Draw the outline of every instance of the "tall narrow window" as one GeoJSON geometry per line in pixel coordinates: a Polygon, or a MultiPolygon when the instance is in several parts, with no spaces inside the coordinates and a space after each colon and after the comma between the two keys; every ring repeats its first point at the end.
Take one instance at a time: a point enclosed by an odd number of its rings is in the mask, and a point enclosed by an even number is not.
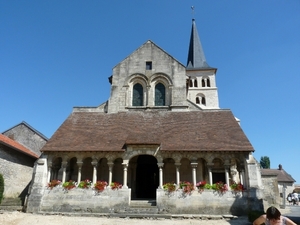
{"type": "Polygon", "coordinates": [[[199,97],[196,97],[196,104],[200,104],[200,102],[199,97]]]}
{"type": "Polygon", "coordinates": [[[207,79],[207,87],[210,87],[210,79],[207,79]]]}
{"type": "Polygon", "coordinates": [[[147,61],[146,64],[146,70],[152,70],[152,62],[151,61],[147,61]]]}
{"type": "Polygon", "coordinates": [[[202,97],[201,99],[201,103],[202,105],[206,105],[206,101],[205,97],[202,97]]]}
{"type": "Polygon", "coordinates": [[[143,106],[143,88],[141,84],[138,83],[133,86],[133,91],[132,106],[143,106]]]}
{"type": "Polygon", "coordinates": [[[202,79],[202,87],[205,87],[205,81],[206,80],[202,79]]]}
{"type": "Polygon", "coordinates": [[[162,83],[158,83],[155,87],[155,106],[164,106],[165,104],[165,87],[162,83]]]}
{"type": "Polygon", "coordinates": [[[194,82],[194,87],[198,87],[197,79],[195,79],[194,82]]]}
{"type": "Polygon", "coordinates": [[[189,86],[192,87],[193,87],[193,81],[191,79],[189,82],[189,86]]]}

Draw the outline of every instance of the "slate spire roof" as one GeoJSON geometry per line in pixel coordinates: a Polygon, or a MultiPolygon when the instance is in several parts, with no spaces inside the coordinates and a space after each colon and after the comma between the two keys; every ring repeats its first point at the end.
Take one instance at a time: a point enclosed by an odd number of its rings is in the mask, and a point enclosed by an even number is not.
{"type": "Polygon", "coordinates": [[[192,19],[192,26],[190,40],[188,55],[187,64],[186,66],[188,70],[191,69],[198,69],[211,68],[207,63],[201,43],[197,30],[195,20],[196,19],[192,19]]]}

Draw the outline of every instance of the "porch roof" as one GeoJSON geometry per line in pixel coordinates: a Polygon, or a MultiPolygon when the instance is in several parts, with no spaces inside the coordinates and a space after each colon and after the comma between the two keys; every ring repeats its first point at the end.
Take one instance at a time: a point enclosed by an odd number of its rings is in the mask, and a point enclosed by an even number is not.
{"type": "Polygon", "coordinates": [[[207,110],[203,111],[179,112],[164,111],[142,112],[133,111],[108,114],[97,112],[74,112],[67,118],[42,149],[41,152],[54,151],[125,151],[126,144],[134,145],[151,144],[159,144],[161,151],[239,151],[249,152],[254,151],[253,147],[246,136],[230,110],[207,110]]]}

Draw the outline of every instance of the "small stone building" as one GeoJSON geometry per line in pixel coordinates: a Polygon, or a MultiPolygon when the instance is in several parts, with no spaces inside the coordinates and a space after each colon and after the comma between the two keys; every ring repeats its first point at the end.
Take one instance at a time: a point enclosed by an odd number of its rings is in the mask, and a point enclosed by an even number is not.
{"type": "Polygon", "coordinates": [[[31,181],[34,164],[41,154],[40,150],[48,140],[44,135],[37,131],[25,122],[21,122],[21,123],[3,132],[0,136],[0,173],[3,174],[5,184],[4,193],[4,198],[21,198],[23,201],[28,192],[28,188],[31,181]]]}
{"type": "Polygon", "coordinates": [[[260,209],[262,205],[260,200],[262,197],[260,193],[261,181],[259,165],[252,155],[254,149],[235,117],[229,109],[220,109],[216,81],[216,69],[207,64],[195,23],[193,19],[188,57],[186,66],[170,55],[151,40],[146,42],[113,68],[113,74],[109,78],[111,91],[109,100],[96,107],[76,107],[54,134],[42,150],[43,154],[35,165],[33,186],[29,193],[27,212],[84,212],[113,213],[127,210],[135,200],[153,199],[158,209],[170,213],[242,214],[251,209],[260,209]],[[163,189],[163,184],[170,182],[179,185],[180,181],[188,181],[194,184],[204,180],[211,184],[221,181],[229,185],[234,182],[243,184],[246,190],[238,195],[229,191],[224,197],[209,191],[202,193],[194,192],[190,195],[182,197],[180,190],[170,197],[163,189]],[[78,182],[88,178],[94,183],[98,180],[123,183],[122,189],[115,191],[108,189],[99,195],[93,195],[91,190],[74,190],[64,193],[56,189],[52,190],[47,189],[47,183],[55,178],[64,181],[73,180],[78,182]]]}
{"type": "Polygon", "coordinates": [[[280,204],[284,203],[289,193],[293,193],[295,189],[294,185],[295,181],[291,175],[286,172],[283,168],[281,164],[280,164],[277,169],[261,169],[261,175],[265,192],[265,198],[266,200],[272,198],[274,202],[275,201],[280,204]],[[268,199],[268,192],[270,196],[269,197],[268,199]]]}

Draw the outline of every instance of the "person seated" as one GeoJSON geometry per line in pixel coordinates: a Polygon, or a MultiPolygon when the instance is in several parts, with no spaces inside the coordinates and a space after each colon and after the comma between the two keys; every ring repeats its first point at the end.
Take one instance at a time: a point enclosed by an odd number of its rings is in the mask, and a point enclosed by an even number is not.
{"type": "Polygon", "coordinates": [[[281,215],[280,211],[275,207],[272,206],[267,209],[266,214],[264,214],[257,218],[253,223],[253,225],[259,225],[263,224],[268,225],[297,225],[297,224],[293,222],[293,221],[286,217],[282,216],[281,215]]]}

